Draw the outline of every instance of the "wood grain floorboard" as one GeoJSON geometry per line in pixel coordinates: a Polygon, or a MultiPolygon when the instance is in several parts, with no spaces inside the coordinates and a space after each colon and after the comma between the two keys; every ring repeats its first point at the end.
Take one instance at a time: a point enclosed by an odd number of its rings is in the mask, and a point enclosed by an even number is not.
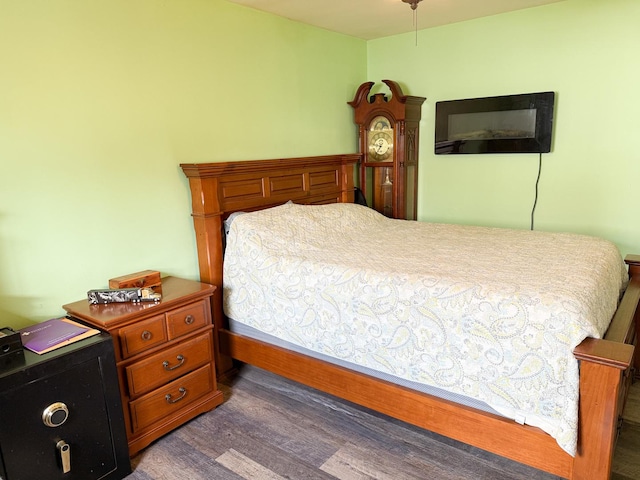
{"type": "Polygon", "coordinates": [[[284,480],[284,478],[258,463],[236,451],[234,449],[230,449],[216,459],[216,461],[230,470],[244,478],[249,479],[254,478],[258,478],[266,480],[284,480]]]}
{"type": "MultiPolygon", "coordinates": [[[[247,479],[388,480],[558,480],[554,476],[393,419],[250,366],[245,366],[231,385],[220,385],[228,400],[215,410],[200,416],[152,444],[132,459],[133,472],[126,480],[202,479],[231,480],[247,479]]],[[[640,383],[633,386],[625,413],[625,419],[616,450],[612,480],[640,480],[640,383]]]]}

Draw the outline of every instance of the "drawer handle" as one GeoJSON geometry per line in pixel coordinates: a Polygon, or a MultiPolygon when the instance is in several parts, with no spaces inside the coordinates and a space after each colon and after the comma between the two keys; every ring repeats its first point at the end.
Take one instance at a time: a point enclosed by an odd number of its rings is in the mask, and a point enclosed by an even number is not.
{"type": "Polygon", "coordinates": [[[151,339],[152,338],[152,334],[150,331],[146,330],[144,330],[141,335],[141,339],[145,341],[147,341],[151,339]]]}
{"type": "Polygon", "coordinates": [[[185,361],[185,359],[183,355],[177,355],[176,359],[179,360],[177,364],[173,366],[170,366],[170,362],[166,360],[162,363],[163,366],[165,370],[170,371],[174,370],[179,367],[183,365],[185,361]]]}
{"type": "Polygon", "coordinates": [[[195,319],[196,318],[192,315],[190,314],[186,316],[184,320],[185,324],[190,325],[194,323],[195,319]]]}
{"type": "Polygon", "coordinates": [[[179,391],[181,395],[180,396],[173,399],[171,394],[167,394],[165,395],[165,399],[168,404],[173,404],[181,400],[186,396],[187,392],[186,388],[180,386],[179,391]]]}

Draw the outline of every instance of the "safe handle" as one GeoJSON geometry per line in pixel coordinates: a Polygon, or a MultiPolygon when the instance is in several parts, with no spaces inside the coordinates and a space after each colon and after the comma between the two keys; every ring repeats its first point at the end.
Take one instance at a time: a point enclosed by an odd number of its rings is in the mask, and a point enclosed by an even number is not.
{"type": "Polygon", "coordinates": [[[70,446],[64,440],[60,440],[56,445],[60,455],[61,462],[63,473],[68,473],[71,469],[70,450],[70,446]]]}

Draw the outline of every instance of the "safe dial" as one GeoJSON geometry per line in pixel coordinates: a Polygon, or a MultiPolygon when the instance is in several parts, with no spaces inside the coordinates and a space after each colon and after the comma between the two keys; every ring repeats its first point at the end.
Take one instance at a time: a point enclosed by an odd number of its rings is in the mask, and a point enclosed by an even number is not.
{"type": "Polygon", "coordinates": [[[56,402],[46,407],[42,414],[42,419],[44,424],[49,427],[56,427],[62,425],[66,421],[68,417],[69,411],[67,407],[64,403],[60,402],[56,402]]]}

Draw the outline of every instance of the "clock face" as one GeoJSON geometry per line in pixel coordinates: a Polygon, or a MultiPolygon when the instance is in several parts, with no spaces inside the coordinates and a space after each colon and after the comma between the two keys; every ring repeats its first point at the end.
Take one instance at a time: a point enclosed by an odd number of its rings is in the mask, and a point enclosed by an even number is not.
{"type": "Polygon", "coordinates": [[[392,161],[393,149],[393,129],[389,120],[384,116],[380,115],[372,119],[367,135],[367,139],[368,155],[369,161],[392,161]]]}

